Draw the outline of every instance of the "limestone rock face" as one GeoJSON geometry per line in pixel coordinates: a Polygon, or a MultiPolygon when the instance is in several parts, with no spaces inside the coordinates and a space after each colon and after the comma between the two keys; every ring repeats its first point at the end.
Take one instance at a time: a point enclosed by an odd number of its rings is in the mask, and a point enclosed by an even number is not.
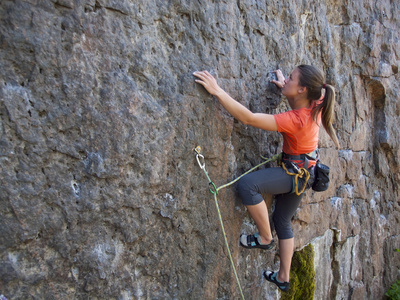
{"type": "MultiPolygon", "coordinates": [[[[270,156],[280,151],[282,139],[278,133],[270,133],[239,124],[194,80],[193,71],[205,69],[216,75],[221,86],[240,102],[255,112],[278,113],[288,109],[287,102],[270,80],[270,72],[280,67],[286,76],[300,63],[314,64],[325,72],[329,83],[336,87],[337,99],[335,127],[342,147],[337,151],[322,129],[320,143],[322,161],[331,167],[332,181],[328,191],[321,193],[308,192],[293,220],[296,250],[312,242],[315,250],[316,299],[379,299],[399,276],[400,255],[393,250],[400,247],[399,172],[400,143],[398,137],[400,108],[399,67],[399,1],[265,1],[243,0],[235,1],[23,0],[2,0],[0,4],[0,213],[0,293],[11,299],[186,299],[233,299],[240,296],[224,245],[217,214],[207,180],[197,164],[192,148],[202,146],[208,172],[216,185],[224,184],[260,162],[259,155],[270,156]]],[[[232,187],[221,192],[218,198],[232,253],[245,296],[249,299],[276,298],[279,294],[275,287],[264,281],[260,273],[266,268],[276,268],[280,259],[277,252],[250,251],[238,247],[239,233],[253,231],[255,227],[232,187]]]]}

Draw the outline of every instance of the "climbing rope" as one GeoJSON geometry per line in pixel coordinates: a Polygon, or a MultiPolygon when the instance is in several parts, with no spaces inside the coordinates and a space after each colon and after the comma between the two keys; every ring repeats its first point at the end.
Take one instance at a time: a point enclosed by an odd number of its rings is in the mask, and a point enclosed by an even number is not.
{"type": "Polygon", "coordinates": [[[206,170],[205,165],[205,161],[204,157],[201,153],[201,147],[197,146],[194,150],[196,154],[196,159],[200,167],[204,172],[209,182],[209,191],[213,194],[218,215],[226,247],[228,254],[232,267],[238,286],[241,296],[243,300],[245,299],[242,290],[233,260],[229,246],[220,210],[217,197],[218,193],[221,189],[225,188],[233,184],[239,180],[239,179],[255,170],[265,164],[270,162],[277,161],[281,161],[281,154],[275,154],[272,158],[268,159],[261,157],[265,160],[263,162],[252,168],[234,180],[228,183],[217,188],[210,178],[206,170]]]}

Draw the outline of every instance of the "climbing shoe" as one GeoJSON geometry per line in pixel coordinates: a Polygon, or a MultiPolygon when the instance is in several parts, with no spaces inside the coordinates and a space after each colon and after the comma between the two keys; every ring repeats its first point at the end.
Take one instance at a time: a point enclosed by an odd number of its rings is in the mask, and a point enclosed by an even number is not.
{"type": "Polygon", "coordinates": [[[240,236],[240,245],[246,248],[258,248],[267,250],[271,250],[274,246],[274,240],[273,240],[268,244],[261,244],[261,238],[257,232],[256,234],[252,235],[244,235],[244,234],[240,236]]]}
{"type": "Polygon", "coordinates": [[[285,292],[287,292],[290,288],[290,283],[288,282],[282,282],[277,279],[278,272],[264,271],[263,276],[264,274],[265,279],[273,283],[278,286],[279,289],[285,292]]]}

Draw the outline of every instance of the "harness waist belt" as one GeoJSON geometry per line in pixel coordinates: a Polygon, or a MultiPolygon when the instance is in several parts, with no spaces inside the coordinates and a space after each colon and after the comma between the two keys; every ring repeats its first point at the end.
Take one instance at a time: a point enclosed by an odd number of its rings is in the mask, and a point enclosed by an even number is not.
{"type": "Polygon", "coordinates": [[[306,158],[310,160],[317,160],[318,158],[318,149],[315,150],[309,153],[304,154],[294,155],[287,154],[283,152],[283,157],[284,159],[299,160],[303,160],[306,158]]]}
{"type": "Polygon", "coordinates": [[[284,161],[285,159],[292,160],[299,160],[304,162],[304,168],[308,169],[309,165],[309,160],[316,161],[317,161],[319,157],[319,153],[318,148],[317,149],[309,153],[296,155],[290,155],[283,152],[282,153],[282,157],[284,161]]]}

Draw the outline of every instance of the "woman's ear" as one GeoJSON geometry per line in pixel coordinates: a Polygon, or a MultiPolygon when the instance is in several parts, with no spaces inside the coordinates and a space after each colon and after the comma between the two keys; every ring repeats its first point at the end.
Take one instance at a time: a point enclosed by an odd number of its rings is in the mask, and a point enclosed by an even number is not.
{"type": "Polygon", "coordinates": [[[307,93],[307,88],[305,87],[301,87],[303,86],[299,87],[298,92],[300,94],[307,93]]]}

